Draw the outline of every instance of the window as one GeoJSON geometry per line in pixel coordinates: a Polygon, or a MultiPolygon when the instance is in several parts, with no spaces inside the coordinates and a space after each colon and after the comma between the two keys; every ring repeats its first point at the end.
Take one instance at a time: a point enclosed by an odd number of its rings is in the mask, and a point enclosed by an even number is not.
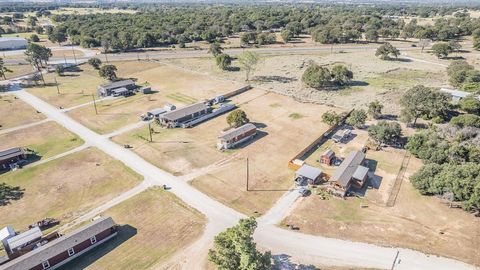
{"type": "Polygon", "coordinates": [[[68,249],[68,254],[69,256],[73,256],[75,253],[74,249],[73,248],[69,248],[71,249],[68,249]]]}
{"type": "Polygon", "coordinates": [[[95,236],[91,237],[90,240],[91,244],[93,244],[97,242],[97,240],[95,236]]]}
{"type": "Polygon", "coordinates": [[[47,269],[50,268],[50,265],[48,261],[49,260],[42,262],[42,265],[43,269],[47,269]]]}

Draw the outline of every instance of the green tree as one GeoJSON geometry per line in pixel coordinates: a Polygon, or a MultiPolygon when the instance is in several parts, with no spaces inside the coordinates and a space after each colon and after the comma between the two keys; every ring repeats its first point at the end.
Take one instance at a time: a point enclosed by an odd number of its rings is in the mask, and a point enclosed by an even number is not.
{"type": "Polygon", "coordinates": [[[330,110],[322,114],[322,122],[323,122],[331,126],[334,126],[340,124],[342,121],[342,115],[336,113],[335,111],[330,110]]]}
{"type": "Polygon", "coordinates": [[[223,50],[219,42],[215,42],[211,44],[210,45],[208,52],[212,54],[215,58],[216,57],[221,54],[222,54],[223,50]]]}
{"type": "Polygon", "coordinates": [[[8,79],[6,77],[6,73],[10,73],[13,72],[12,70],[8,69],[5,65],[3,58],[0,58],[0,77],[1,75],[4,79],[4,80],[8,79]]]}
{"type": "Polygon", "coordinates": [[[431,49],[432,49],[433,54],[437,56],[439,58],[444,58],[446,57],[453,51],[451,47],[448,43],[442,42],[441,42],[433,45],[431,49]]]}
{"type": "Polygon", "coordinates": [[[271,263],[271,256],[270,252],[262,253],[257,250],[255,242],[253,240],[253,234],[257,226],[256,220],[253,217],[245,219],[241,219],[238,225],[227,229],[216,236],[214,240],[214,248],[209,250],[209,260],[215,264],[219,270],[269,270],[272,268],[271,263]]]}
{"type": "Polygon", "coordinates": [[[57,65],[55,68],[55,73],[60,76],[63,76],[64,74],[64,67],[61,65],[57,65]]]}
{"type": "Polygon", "coordinates": [[[365,123],[367,118],[367,114],[366,114],[365,110],[361,109],[357,109],[353,111],[346,120],[346,122],[347,124],[355,127],[358,128],[362,127],[365,123]]]}
{"type": "Polygon", "coordinates": [[[40,40],[38,36],[39,35],[33,34],[30,36],[30,41],[35,42],[39,42],[40,40]]]}
{"type": "Polygon", "coordinates": [[[100,67],[102,63],[102,62],[99,58],[93,57],[88,60],[88,64],[89,64],[94,68],[98,70],[100,67]]]}
{"type": "Polygon", "coordinates": [[[331,71],[332,81],[334,84],[342,86],[345,85],[349,84],[353,78],[353,72],[349,70],[346,66],[342,65],[335,65],[332,69],[331,71]]]}
{"type": "Polygon", "coordinates": [[[285,43],[289,43],[287,42],[291,41],[294,36],[294,35],[290,30],[286,29],[285,29],[281,31],[281,35],[282,39],[284,42],[285,43]]]}
{"type": "Polygon", "coordinates": [[[244,52],[238,56],[238,60],[241,66],[245,71],[246,81],[249,81],[250,77],[250,76],[255,70],[257,66],[257,65],[261,60],[260,56],[255,52],[250,51],[246,51],[244,52]]]}
{"type": "Polygon", "coordinates": [[[232,58],[227,54],[221,53],[215,57],[216,63],[219,68],[223,70],[227,70],[231,65],[232,61],[232,58]]]}
{"type": "Polygon", "coordinates": [[[60,45],[61,45],[61,43],[66,41],[67,39],[67,35],[65,31],[65,29],[57,27],[57,28],[54,29],[52,33],[48,35],[48,39],[52,42],[57,43],[60,45]]]}
{"type": "Polygon", "coordinates": [[[383,60],[387,60],[391,59],[390,56],[392,56],[396,58],[398,58],[398,55],[400,55],[400,51],[392,45],[389,43],[387,42],[378,47],[376,51],[375,56],[381,56],[379,57],[383,60]]]}
{"type": "Polygon", "coordinates": [[[227,123],[228,123],[230,127],[232,127],[236,128],[241,126],[249,122],[249,120],[246,114],[243,110],[236,110],[232,112],[227,116],[227,123]]]}
{"type": "Polygon", "coordinates": [[[367,41],[373,42],[377,42],[379,35],[377,30],[373,29],[370,29],[365,32],[365,37],[367,41]]]}
{"type": "Polygon", "coordinates": [[[369,137],[379,144],[385,144],[390,145],[396,142],[401,138],[402,132],[400,124],[396,122],[389,122],[382,120],[375,125],[371,125],[368,130],[369,137]]]}
{"type": "Polygon", "coordinates": [[[457,116],[453,117],[450,121],[450,124],[460,127],[471,127],[480,128],[480,116],[472,114],[465,114],[457,116]]]}
{"type": "Polygon", "coordinates": [[[480,100],[479,100],[474,96],[476,95],[471,95],[467,97],[462,99],[461,99],[458,105],[459,105],[460,109],[470,114],[475,114],[480,115],[480,100]]]}
{"type": "Polygon", "coordinates": [[[406,91],[399,102],[403,108],[401,113],[401,117],[404,122],[413,122],[414,127],[419,117],[423,116],[429,118],[437,117],[442,117],[445,115],[450,103],[450,98],[446,94],[431,88],[421,85],[417,85],[406,91]]]}
{"type": "Polygon", "coordinates": [[[99,73],[99,75],[102,77],[107,79],[111,81],[115,80],[117,77],[116,73],[117,69],[116,66],[112,65],[104,65],[100,68],[99,73]]]}
{"type": "Polygon", "coordinates": [[[330,83],[332,76],[328,68],[324,67],[322,67],[314,63],[311,63],[304,72],[302,76],[302,80],[307,86],[318,89],[326,86],[330,83]]]}
{"type": "Polygon", "coordinates": [[[50,49],[45,47],[46,46],[39,45],[35,43],[29,43],[25,52],[26,57],[26,61],[30,63],[39,73],[44,85],[46,85],[45,81],[42,74],[41,70],[47,63],[52,54],[50,49]]]}
{"type": "Polygon", "coordinates": [[[368,113],[372,118],[377,119],[381,116],[383,107],[383,105],[377,100],[370,102],[368,106],[368,113]]]}

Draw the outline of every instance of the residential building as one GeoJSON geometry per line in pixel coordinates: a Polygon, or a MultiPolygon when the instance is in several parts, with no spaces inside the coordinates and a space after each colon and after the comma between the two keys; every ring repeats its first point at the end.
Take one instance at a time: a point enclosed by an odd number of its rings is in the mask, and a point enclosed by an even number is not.
{"type": "Polygon", "coordinates": [[[39,243],[38,247],[25,254],[7,262],[0,266],[0,270],[35,270],[56,269],[90,250],[114,237],[117,233],[117,229],[116,225],[111,217],[102,217],[66,235],[61,236],[43,245],[39,243]]]}
{"type": "Polygon", "coordinates": [[[179,126],[183,123],[198,118],[211,112],[212,108],[203,103],[198,103],[189,105],[182,108],[178,109],[162,114],[159,119],[160,123],[165,126],[170,127],[175,127],[179,126]]]}
{"type": "Polygon", "coordinates": [[[331,165],[333,161],[334,157],[335,159],[335,154],[333,150],[329,149],[328,149],[321,155],[320,159],[320,163],[328,165],[331,165]]]}
{"type": "Polygon", "coordinates": [[[0,170],[9,168],[9,164],[15,163],[19,161],[24,160],[28,157],[27,156],[25,149],[18,147],[14,147],[16,148],[12,148],[0,151],[0,170]]]}
{"type": "Polygon", "coordinates": [[[253,138],[257,133],[257,129],[255,125],[251,123],[246,124],[241,126],[237,128],[231,129],[223,133],[218,137],[217,144],[217,148],[220,150],[233,148],[238,145],[248,140],[253,138]]]}
{"type": "Polygon", "coordinates": [[[115,89],[124,88],[125,88],[130,91],[131,91],[137,88],[137,87],[134,81],[130,79],[126,80],[118,81],[102,85],[101,85],[97,87],[98,95],[102,97],[109,96],[113,95],[115,89]]]}
{"type": "MultiPolygon", "coordinates": [[[[455,89],[441,88],[440,91],[447,94],[451,96],[452,100],[452,103],[456,104],[462,99],[474,94],[470,92],[462,91],[455,89]]],[[[480,95],[476,95],[476,98],[480,100],[480,95]]]]}
{"type": "Polygon", "coordinates": [[[330,180],[333,184],[335,190],[338,191],[335,193],[344,197],[351,186],[362,188],[367,178],[368,168],[361,165],[365,159],[365,154],[361,151],[353,151],[349,153],[349,154],[336,170],[330,180]]]}

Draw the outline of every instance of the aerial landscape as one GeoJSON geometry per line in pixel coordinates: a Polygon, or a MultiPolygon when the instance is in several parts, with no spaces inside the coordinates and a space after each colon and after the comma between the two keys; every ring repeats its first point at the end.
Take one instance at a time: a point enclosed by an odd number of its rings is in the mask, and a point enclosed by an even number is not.
{"type": "Polygon", "coordinates": [[[349,270],[407,270],[480,269],[480,1],[227,1],[45,1],[0,1],[0,270],[88,269],[109,270],[191,269],[248,270],[292,269],[349,270]]]}

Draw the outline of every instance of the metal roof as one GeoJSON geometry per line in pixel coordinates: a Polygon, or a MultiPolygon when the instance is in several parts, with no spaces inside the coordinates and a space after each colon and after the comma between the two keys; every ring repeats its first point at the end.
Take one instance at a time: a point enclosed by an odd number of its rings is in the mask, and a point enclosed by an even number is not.
{"type": "Polygon", "coordinates": [[[369,168],[364,166],[359,165],[353,174],[353,176],[352,177],[359,180],[363,180],[367,174],[369,170],[369,168]]]}
{"type": "Polygon", "coordinates": [[[25,154],[25,150],[24,149],[19,147],[14,147],[16,148],[12,148],[0,151],[0,160],[5,160],[25,154]]]}
{"type": "Polygon", "coordinates": [[[162,115],[162,119],[165,119],[169,121],[176,121],[188,115],[191,115],[195,113],[200,112],[209,108],[211,108],[210,107],[203,103],[197,103],[195,104],[189,105],[176,110],[171,111],[166,113],[162,115]]]}
{"type": "Polygon", "coordinates": [[[119,87],[121,88],[116,88],[111,91],[114,93],[121,94],[129,91],[128,89],[124,87],[119,87]]]}
{"type": "Polygon", "coordinates": [[[309,165],[305,164],[297,170],[296,173],[297,176],[302,176],[313,180],[318,178],[322,173],[321,169],[314,167],[313,167],[309,165]]]}
{"type": "Polygon", "coordinates": [[[106,89],[106,90],[118,88],[127,86],[128,85],[135,84],[133,80],[130,79],[126,80],[118,81],[106,84],[101,85],[100,87],[106,89]]]}
{"type": "Polygon", "coordinates": [[[167,112],[167,110],[163,108],[158,108],[151,110],[146,113],[152,115],[157,116],[166,112],[167,112]]]}
{"type": "Polygon", "coordinates": [[[2,241],[6,239],[7,238],[11,237],[15,235],[15,233],[14,229],[10,226],[6,226],[0,230],[0,241],[2,241]]]}
{"type": "Polygon", "coordinates": [[[35,227],[31,229],[29,229],[29,230],[12,237],[6,240],[7,244],[11,251],[26,244],[29,242],[34,241],[32,240],[40,239],[43,235],[39,227],[35,227]]]}
{"type": "Polygon", "coordinates": [[[441,87],[440,91],[444,92],[456,97],[464,98],[472,94],[472,93],[467,92],[454,89],[442,88],[441,87]]]}
{"type": "Polygon", "coordinates": [[[25,38],[15,37],[0,37],[0,42],[9,41],[25,41],[26,44],[27,40],[25,38]]]}
{"type": "Polygon", "coordinates": [[[21,270],[30,269],[55,256],[60,253],[64,252],[78,244],[89,239],[93,236],[98,234],[116,225],[111,217],[102,217],[78,229],[67,235],[62,236],[59,238],[52,241],[5,264],[0,266],[0,270],[21,270]]]}
{"type": "Polygon", "coordinates": [[[362,163],[365,158],[365,154],[361,151],[352,151],[345,159],[340,165],[333,175],[330,180],[337,182],[344,187],[347,187],[350,181],[358,166],[362,163]]]}
{"type": "Polygon", "coordinates": [[[248,132],[252,130],[256,130],[256,126],[255,125],[251,123],[248,123],[246,124],[234,129],[232,129],[220,135],[218,138],[227,141],[233,139],[238,136],[248,132]]]}

